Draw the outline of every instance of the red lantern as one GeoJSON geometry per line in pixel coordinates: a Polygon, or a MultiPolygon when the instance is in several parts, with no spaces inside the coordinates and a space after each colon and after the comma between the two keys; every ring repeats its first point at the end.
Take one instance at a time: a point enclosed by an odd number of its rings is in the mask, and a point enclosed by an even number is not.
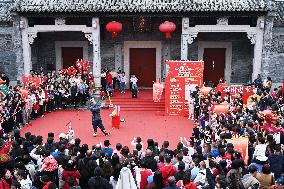
{"type": "Polygon", "coordinates": [[[117,36],[118,32],[121,32],[122,30],[122,24],[118,22],[114,21],[111,21],[113,22],[109,22],[106,26],[106,29],[107,31],[112,33],[112,38],[118,37],[117,36]]]}
{"type": "Polygon", "coordinates": [[[166,33],[166,37],[167,39],[171,38],[171,32],[175,31],[176,27],[176,25],[172,22],[166,21],[159,26],[159,30],[164,33],[166,33]]]}

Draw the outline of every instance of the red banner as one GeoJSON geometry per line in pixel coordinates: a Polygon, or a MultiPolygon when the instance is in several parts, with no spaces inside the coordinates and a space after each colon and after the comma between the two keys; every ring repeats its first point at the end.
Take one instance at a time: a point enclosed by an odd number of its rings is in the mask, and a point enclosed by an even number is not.
{"type": "Polygon", "coordinates": [[[161,96],[162,98],[163,88],[163,84],[162,84],[159,82],[155,82],[153,85],[153,101],[156,102],[160,102],[161,96]]]}
{"type": "Polygon", "coordinates": [[[221,83],[217,85],[216,91],[221,91],[221,96],[224,97],[228,91],[233,99],[236,95],[241,93],[244,104],[246,104],[249,97],[254,94],[253,89],[251,86],[235,85],[230,85],[230,86],[226,84],[222,83],[221,83]]]}
{"type": "Polygon", "coordinates": [[[242,158],[247,164],[248,158],[248,138],[244,137],[239,138],[227,139],[226,138],[227,143],[232,143],[234,145],[234,149],[237,151],[241,152],[242,156],[242,158]]]}
{"type": "Polygon", "coordinates": [[[165,88],[166,88],[165,93],[165,99],[166,115],[181,115],[186,116],[188,112],[188,106],[185,91],[186,86],[195,85],[201,87],[203,84],[203,79],[204,61],[167,61],[166,64],[167,68],[166,69],[168,73],[167,74],[165,88]]]}
{"type": "Polygon", "coordinates": [[[22,79],[24,86],[24,88],[26,88],[30,86],[30,85],[34,86],[38,88],[43,81],[41,77],[24,76],[23,76],[22,79]]]}

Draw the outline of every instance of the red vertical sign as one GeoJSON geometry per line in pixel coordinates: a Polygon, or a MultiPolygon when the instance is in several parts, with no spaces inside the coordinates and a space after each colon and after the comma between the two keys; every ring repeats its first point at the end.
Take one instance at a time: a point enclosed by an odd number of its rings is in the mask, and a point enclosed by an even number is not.
{"type": "Polygon", "coordinates": [[[167,61],[166,64],[168,72],[166,79],[165,94],[165,99],[166,115],[185,115],[188,109],[187,100],[185,100],[185,85],[194,85],[203,86],[203,79],[204,61],[167,61]]]}

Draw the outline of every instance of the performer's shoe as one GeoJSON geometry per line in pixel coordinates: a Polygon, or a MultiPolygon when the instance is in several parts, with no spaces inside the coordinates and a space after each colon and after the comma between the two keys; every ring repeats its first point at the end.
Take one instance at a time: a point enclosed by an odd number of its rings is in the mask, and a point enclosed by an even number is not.
{"type": "Polygon", "coordinates": [[[96,137],[97,135],[97,133],[93,133],[93,137],[96,137]]]}
{"type": "Polygon", "coordinates": [[[111,134],[107,132],[103,134],[106,136],[109,136],[111,134]]]}

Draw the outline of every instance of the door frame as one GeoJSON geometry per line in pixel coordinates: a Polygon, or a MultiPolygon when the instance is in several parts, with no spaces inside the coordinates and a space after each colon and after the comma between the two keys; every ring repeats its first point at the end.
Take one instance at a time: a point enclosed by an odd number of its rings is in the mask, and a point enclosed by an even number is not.
{"type": "Polygon", "coordinates": [[[232,67],[231,69],[232,59],[232,42],[227,42],[209,41],[199,41],[198,44],[198,58],[199,60],[203,60],[204,50],[206,48],[224,48],[226,49],[225,56],[225,62],[224,75],[224,79],[228,82],[226,83],[230,83],[231,79],[231,75],[232,67]]]}
{"type": "MultiPolygon", "coordinates": [[[[161,79],[161,54],[162,46],[161,41],[124,41],[124,48],[123,46],[124,54],[124,71],[127,78],[128,80],[130,77],[130,48],[155,48],[156,50],[156,79],[161,79]]],[[[128,81],[127,86],[129,86],[129,82],[128,81]]]]}
{"type": "Polygon", "coordinates": [[[62,47],[82,47],[83,49],[83,58],[84,60],[88,60],[88,42],[86,41],[55,41],[55,45],[56,63],[56,71],[59,71],[62,67],[63,63],[62,56],[62,47]]]}

